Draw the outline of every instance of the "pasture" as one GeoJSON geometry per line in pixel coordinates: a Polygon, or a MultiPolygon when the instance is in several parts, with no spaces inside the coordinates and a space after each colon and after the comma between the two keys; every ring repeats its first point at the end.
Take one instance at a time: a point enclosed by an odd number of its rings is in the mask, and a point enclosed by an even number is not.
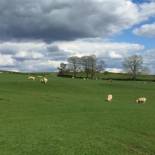
{"type": "Polygon", "coordinates": [[[48,82],[46,85],[42,84],[38,81],[31,81],[27,80],[27,75],[9,74],[5,73],[0,75],[0,155],[155,155],[155,83],[151,82],[143,83],[145,82],[119,81],[114,81],[111,83],[101,80],[90,80],[59,78],[52,75],[48,75],[48,82]],[[140,96],[144,96],[148,99],[145,105],[136,104],[135,99],[140,96]],[[111,104],[107,103],[105,100],[107,94],[113,94],[113,100],[111,104]]]}

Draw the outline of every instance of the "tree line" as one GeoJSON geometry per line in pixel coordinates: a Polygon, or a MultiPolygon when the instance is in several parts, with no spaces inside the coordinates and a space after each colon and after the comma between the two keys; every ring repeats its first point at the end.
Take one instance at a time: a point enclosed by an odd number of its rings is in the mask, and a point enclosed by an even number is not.
{"type": "MultiPolygon", "coordinates": [[[[69,57],[67,60],[67,63],[61,63],[59,68],[58,66],[59,73],[58,71],[58,76],[68,76],[76,78],[78,73],[83,74],[84,74],[85,78],[89,78],[93,79],[96,78],[96,74],[99,73],[103,73],[105,70],[106,65],[104,60],[99,59],[94,55],[90,55],[88,56],[84,56],[80,57],[76,56],[69,57]]],[[[126,58],[124,58],[122,65],[124,69],[124,71],[131,75],[131,79],[135,80],[137,79],[137,75],[143,73],[148,73],[148,68],[144,66],[143,61],[143,57],[139,55],[133,55],[126,58]]]]}
{"type": "Polygon", "coordinates": [[[85,74],[85,78],[91,78],[91,79],[95,78],[96,73],[99,72],[103,72],[105,69],[105,62],[102,60],[96,59],[98,58],[94,55],[90,55],[88,56],[84,56],[80,57],[76,56],[69,57],[67,60],[68,63],[61,63],[59,69],[58,67],[59,73],[58,71],[58,76],[64,76],[69,75],[76,78],[77,77],[77,73],[83,73],[85,74]]]}

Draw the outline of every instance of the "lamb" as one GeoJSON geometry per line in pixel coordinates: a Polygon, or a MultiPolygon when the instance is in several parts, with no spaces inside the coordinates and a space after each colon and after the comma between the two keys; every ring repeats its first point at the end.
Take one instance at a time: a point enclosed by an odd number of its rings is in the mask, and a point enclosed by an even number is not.
{"type": "Polygon", "coordinates": [[[145,103],[147,99],[145,97],[141,97],[137,99],[136,98],[136,103],[137,103],[140,104],[138,103],[144,104],[145,103]]]}
{"type": "Polygon", "coordinates": [[[33,82],[36,78],[34,76],[30,76],[26,79],[33,80],[33,82]]]}
{"type": "Polygon", "coordinates": [[[107,95],[106,101],[111,102],[113,97],[112,94],[108,94],[108,97],[107,95]]]}
{"type": "Polygon", "coordinates": [[[49,80],[45,77],[44,77],[40,79],[40,82],[44,84],[46,84],[48,81],[49,80]]]}

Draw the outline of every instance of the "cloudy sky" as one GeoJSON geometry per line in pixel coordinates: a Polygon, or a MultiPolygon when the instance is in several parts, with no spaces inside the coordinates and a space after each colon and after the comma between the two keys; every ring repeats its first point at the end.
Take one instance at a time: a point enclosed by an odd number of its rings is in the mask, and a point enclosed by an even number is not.
{"type": "Polygon", "coordinates": [[[123,58],[134,54],[141,54],[144,58],[144,62],[150,69],[152,73],[155,73],[155,0],[10,0],[0,0],[0,70],[20,71],[25,72],[51,71],[55,71],[61,62],[66,62],[67,57],[76,55],[79,56],[94,54],[98,57],[106,62],[108,71],[122,71],[122,63],[123,58]]]}

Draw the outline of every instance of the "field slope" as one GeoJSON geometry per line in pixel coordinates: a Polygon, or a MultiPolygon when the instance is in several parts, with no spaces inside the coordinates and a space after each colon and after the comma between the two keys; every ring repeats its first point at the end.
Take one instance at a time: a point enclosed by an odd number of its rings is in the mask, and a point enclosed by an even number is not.
{"type": "Polygon", "coordinates": [[[49,82],[46,86],[37,81],[28,81],[26,75],[20,75],[3,73],[5,74],[0,74],[0,155],[155,155],[155,83],[151,82],[133,82],[113,81],[113,83],[101,80],[93,80],[67,79],[54,77],[53,75],[48,75],[49,82]],[[137,105],[134,100],[138,97],[143,95],[147,97],[148,101],[145,105],[137,105]],[[111,104],[106,103],[105,97],[108,93],[112,93],[115,98],[111,104]]]}

